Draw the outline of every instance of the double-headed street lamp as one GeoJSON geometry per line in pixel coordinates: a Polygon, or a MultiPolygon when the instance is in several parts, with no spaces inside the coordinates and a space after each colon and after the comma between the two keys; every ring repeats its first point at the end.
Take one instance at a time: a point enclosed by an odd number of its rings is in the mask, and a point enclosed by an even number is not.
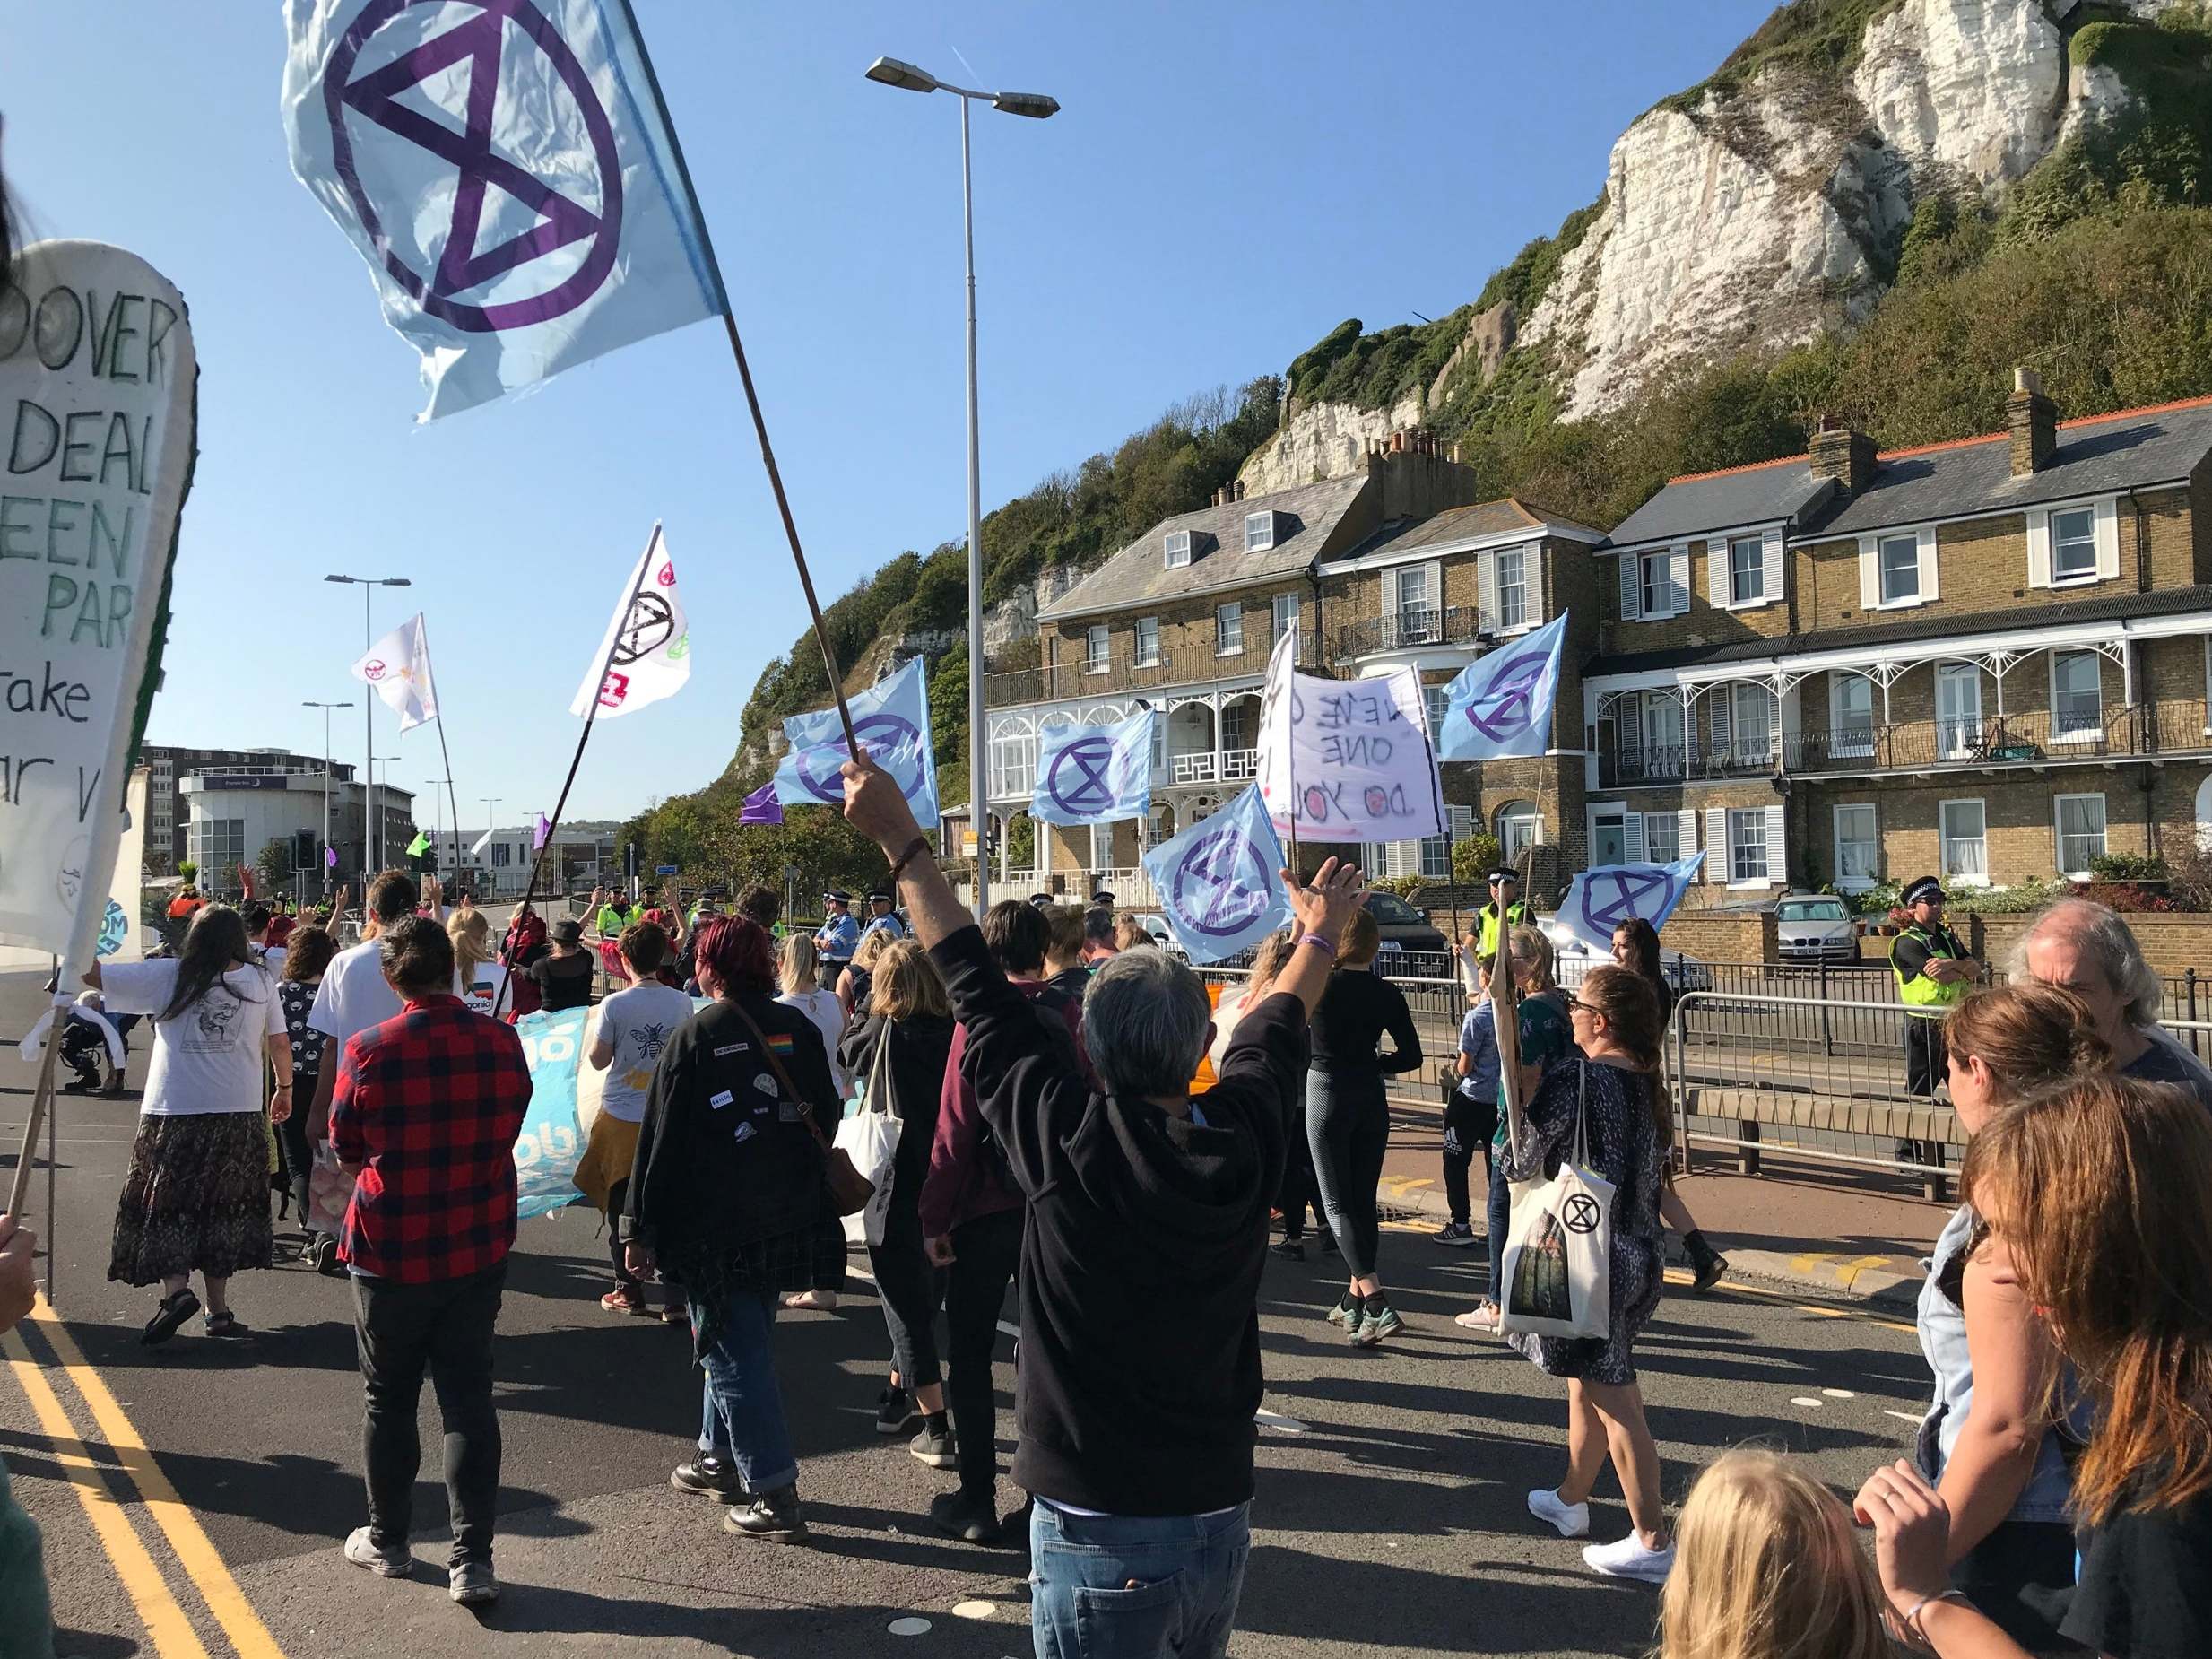
{"type": "Polygon", "coordinates": [[[979,918],[987,906],[987,809],[982,614],[983,578],[980,522],[976,290],[968,104],[981,100],[1005,113],[1042,119],[1059,112],[1056,100],[1038,93],[983,91],[956,86],[904,61],[881,56],[864,72],[870,80],[898,89],[926,93],[945,90],[959,101],[966,265],[966,340],[967,347],[968,637],[970,658],[969,722],[971,822],[976,837],[976,910],[979,918]]]}
{"type": "MultiPolygon", "coordinates": [[[[325,717],[325,767],[323,782],[323,811],[322,846],[325,850],[331,846],[331,784],[334,767],[331,732],[331,715],[334,710],[352,708],[351,701],[335,702],[304,700],[301,706],[324,710],[325,717]]],[[[325,855],[323,870],[317,873],[326,882],[330,866],[325,855]]]]}
{"type": "MultiPolygon", "coordinates": [[[[365,829],[363,891],[378,869],[377,852],[378,839],[375,822],[373,767],[373,712],[375,698],[364,699],[364,755],[369,759],[364,779],[365,829]]],[[[335,584],[361,586],[364,598],[364,652],[374,645],[370,604],[375,586],[404,587],[412,586],[410,578],[371,578],[341,574],[328,574],[324,580],[335,584]]]]}

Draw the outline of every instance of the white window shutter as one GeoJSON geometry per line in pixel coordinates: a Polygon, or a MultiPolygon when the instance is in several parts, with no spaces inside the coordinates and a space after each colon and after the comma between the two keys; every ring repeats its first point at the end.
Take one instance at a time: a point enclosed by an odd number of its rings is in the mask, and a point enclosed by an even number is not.
{"type": "Polygon", "coordinates": [[[1880,604],[1880,589],[1876,536],[1862,534],[1859,539],[1860,603],[1862,610],[1874,610],[1880,604]]]}
{"type": "Polygon", "coordinates": [[[1763,549],[1764,599],[1770,602],[1780,601],[1784,597],[1784,563],[1785,554],[1782,530],[1777,526],[1764,532],[1763,549]]]}
{"type": "Polygon", "coordinates": [[[2096,502],[2095,527],[2097,578],[2102,581],[2116,578],[2120,573],[2120,534],[2116,498],[2096,502]]]}
{"type": "Polygon", "coordinates": [[[1724,684],[1708,690],[1709,718],[1713,751],[1717,754],[1726,754],[1731,746],[1733,686],[1724,684]]]}
{"type": "Polygon", "coordinates": [[[1627,553],[1617,558],[1621,621],[1640,620],[1641,571],[1641,555],[1627,553]]]}
{"type": "Polygon", "coordinates": [[[2047,589],[2052,583],[2052,551],[2048,509],[2032,508],[2026,513],[2026,533],[2029,586],[2047,589]]]}
{"type": "Polygon", "coordinates": [[[1499,612],[1496,574],[1496,552],[1486,551],[1478,554],[1479,631],[1486,633],[1495,632],[1499,625],[1499,612]]]}
{"type": "Polygon", "coordinates": [[[1624,814],[1624,861],[1634,864],[1645,862],[1647,856],[1642,813],[1632,810],[1624,814]]]}
{"type": "Polygon", "coordinates": [[[1765,808],[1765,837],[1769,880],[1781,886],[1787,886],[1785,809],[1780,803],[1765,808]]]}
{"type": "Polygon", "coordinates": [[[1670,557],[1670,611],[1671,614],[1685,614],[1689,607],[1689,552],[1685,543],[1671,550],[1670,557]]]}
{"type": "Polygon", "coordinates": [[[1710,808],[1705,812],[1706,857],[1704,872],[1708,883],[1725,884],[1730,878],[1731,863],[1727,834],[1727,811],[1722,808],[1710,808]]]}
{"type": "Polygon", "coordinates": [[[1543,542],[1539,541],[1526,543],[1522,551],[1524,586],[1528,621],[1531,626],[1540,625],[1548,620],[1546,604],[1546,592],[1548,572],[1548,563],[1545,557],[1543,542]]]}
{"type": "Polygon", "coordinates": [[[1708,602],[1715,609],[1725,609],[1731,601],[1731,556],[1727,537],[1711,537],[1705,543],[1708,581],[1708,602]]]}
{"type": "Polygon", "coordinates": [[[1918,531],[1919,598],[1923,602],[1933,601],[1939,596],[1936,531],[1933,526],[1924,526],[1918,531]]]}
{"type": "Polygon", "coordinates": [[[1696,812],[1693,810],[1683,810],[1677,812],[1677,858],[1687,858],[1694,855],[1697,848],[1697,831],[1696,812]]]}

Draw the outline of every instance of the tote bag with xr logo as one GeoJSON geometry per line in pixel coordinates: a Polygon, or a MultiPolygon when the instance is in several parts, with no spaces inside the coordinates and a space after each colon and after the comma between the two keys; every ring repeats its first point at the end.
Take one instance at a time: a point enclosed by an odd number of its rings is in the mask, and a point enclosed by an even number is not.
{"type": "Polygon", "coordinates": [[[1500,1301],[1502,1331],[1570,1339],[1605,1338],[1609,1325],[1609,1268],[1615,1186],[1588,1166],[1585,1062],[1578,1065],[1576,1135],[1572,1151],[1549,1180],[1535,1179],[1515,1185],[1501,1273],[1505,1293],[1500,1301]]]}

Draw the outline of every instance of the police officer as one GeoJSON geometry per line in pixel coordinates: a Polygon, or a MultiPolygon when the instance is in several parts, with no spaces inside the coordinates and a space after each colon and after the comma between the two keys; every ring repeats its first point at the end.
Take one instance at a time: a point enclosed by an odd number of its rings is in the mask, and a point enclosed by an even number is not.
{"type": "Polygon", "coordinates": [[[888,891],[878,890],[866,894],[872,916],[862,930],[862,938],[882,930],[895,939],[906,937],[906,927],[894,912],[892,895],[888,891]]]}
{"type": "Polygon", "coordinates": [[[857,920],[849,913],[850,894],[832,889],[823,894],[827,918],[814,937],[819,960],[819,982],[822,988],[834,989],[840,974],[849,966],[862,935],[857,920]]]}
{"type": "Polygon", "coordinates": [[[1511,928],[1532,924],[1535,915],[1531,907],[1518,899],[1519,876],[1511,867],[1500,865],[1488,873],[1490,901],[1478,912],[1478,960],[1486,965],[1495,965],[1504,935],[1511,928]]]}
{"type": "Polygon", "coordinates": [[[1090,901],[1092,908],[1104,908],[1110,910],[1115,908],[1115,897],[1112,891],[1102,888],[1093,893],[1090,901]]]}
{"type": "Polygon", "coordinates": [[[1982,971],[1958,937],[1943,921],[1945,895],[1937,878],[1930,874],[1907,884],[1901,897],[1901,907],[1909,919],[1893,943],[1890,960],[1905,1011],[1905,1052],[1908,1094],[1932,1099],[1937,1084],[1946,1078],[1947,1056],[1942,1023],[1949,1009],[1968,995],[1982,971]]]}

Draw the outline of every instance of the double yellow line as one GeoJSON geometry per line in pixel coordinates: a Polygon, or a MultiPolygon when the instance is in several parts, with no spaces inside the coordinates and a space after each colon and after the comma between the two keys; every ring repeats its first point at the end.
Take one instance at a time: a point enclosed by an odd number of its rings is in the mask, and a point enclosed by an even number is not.
{"type": "Polygon", "coordinates": [[[192,1511],[187,1507],[113,1394],[51,1307],[41,1299],[30,1324],[55,1358],[42,1364],[20,1328],[0,1336],[0,1351],[34,1411],[89,1520],[147,1630],[158,1659],[210,1659],[207,1649],[117,1494],[90,1452],[84,1437],[49,1376],[66,1379],[135,1499],[152,1520],[237,1659],[285,1659],[282,1649],[247,1601],[192,1511]]]}

